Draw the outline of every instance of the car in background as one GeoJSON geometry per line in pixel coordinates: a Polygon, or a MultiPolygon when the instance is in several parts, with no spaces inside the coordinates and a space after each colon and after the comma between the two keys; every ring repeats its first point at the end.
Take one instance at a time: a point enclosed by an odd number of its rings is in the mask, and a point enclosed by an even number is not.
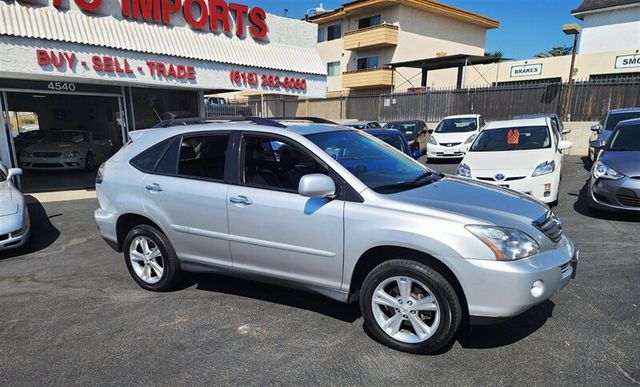
{"type": "Polygon", "coordinates": [[[490,183],[515,190],[532,196],[546,203],[556,203],[558,199],[559,185],[561,180],[563,157],[562,151],[571,148],[573,143],[562,140],[558,133],[553,127],[550,118],[541,118],[504,121],[498,121],[487,124],[474,141],[457,169],[457,174],[461,176],[490,183]]]}
{"type": "Polygon", "coordinates": [[[386,129],[371,129],[364,131],[367,133],[381,140],[402,152],[411,157],[417,159],[421,157],[422,153],[417,149],[412,149],[404,134],[400,131],[396,129],[386,129]]]}
{"type": "Polygon", "coordinates": [[[383,127],[378,122],[374,121],[358,121],[354,122],[349,122],[344,125],[353,128],[362,130],[371,129],[378,129],[383,127]]]}
{"type": "Polygon", "coordinates": [[[245,104],[231,103],[225,98],[217,96],[205,96],[204,101],[205,109],[207,116],[253,116],[253,111],[251,106],[245,104]]]}
{"type": "Polygon", "coordinates": [[[19,164],[23,169],[32,170],[85,170],[90,171],[110,157],[113,151],[113,145],[109,139],[96,139],[90,131],[70,130],[61,130],[59,131],[51,131],[38,142],[23,149],[19,155],[19,164]]]}
{"type": "Polygon", "coordinates": [[[596,124],[591,127],[592,133],[589,142],[590,142],[588,154],[591,161],[596,161],[598,156],[599,151],[590,145],[596,141],[600,141],[602,143],[606,143],[618,123],[622,121],[636,118],[640,118],[640,108],[625,108],[621,109],[614,109],[607,112],[601,123],[596,124]]]}
{"type": "Polygon", "coordinates": [[[0,163],[0,251],[19,247],[23,245],[28,241],[30,234],[30,220],[27,206],[23,195],[15,186],[14,179],[23,173],[19,168],[7,169],[0,163]]]}
{"type": "MultiPolygon", "coordinates": [[[[385,129],[396,129],[402,132],[407,140],[412,150],[417,149],[421,151],[419,137],[422,136],[426,136],[428,128],[425,122],[420,120],[409,120],[407,121],[394,121],[386,123],[383,127],[385,129]]],[[[426,150],[426,143],[425,145],[425,152],[426,150]]]]}
{"type": "Polygon", "coordinates": [[[429,138],[426,151],[428,159],[463,158],[468,148],[482,128],[486,125],[482,116],[478,114],[467,114],[463,115],[448,116],[441,120],[429,138]]]}
{"type": "Polygon", "coordinates": [[[619,122],[606,143],[601,140],[593,141],[590,145],[600,153],[591,170],[591,175],[588,185],[588,204],[591,211],[596,213],[601,210],[624,212],[633,212],[640,213],[640,118],[619,122]]]}
{"type": "Polygon", "coordinates": [[[41,141],[49,132],[48,130],[41,129],[37,130],[22,132],[16,136],[13,140],[16,154],[20,156],[21,151],[27,147],[37,143],[41,141]]]}
{"type": "Polygon", "coordinates": [[[560,118],[557,113],[536,113],[532,114],[528,114],[516,115],[512,117],[513,120],[524,119],[537,118],[546,117],[550,118],[552,125],[558,132],[562,136],[571,133],[571,129],[565,129],[563,124],[560,118]]]}

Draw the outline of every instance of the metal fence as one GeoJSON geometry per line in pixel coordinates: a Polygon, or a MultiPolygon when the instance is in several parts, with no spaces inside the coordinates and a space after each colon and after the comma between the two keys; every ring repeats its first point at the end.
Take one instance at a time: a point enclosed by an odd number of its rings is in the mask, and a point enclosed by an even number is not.
{"type": "MultiPolygon", "coordinates": [[[[250,103],[255,114],[263,116],[315,116],[330,119],[347,119],[374,120],[385,122],[396,120],[421,119],[430,122],[438,121],[448,115],[471,113],[483,114],[487,120],[509,119],[518,114],[561,112],[564,95],[567,89],[567,83],[474,87],[467,89],[433,89],[426,92],[414,93],[382,93],[358,95],[348,95],[332,98],[303,100],[281,96],[265,96],[261,101],[250,103]]],[[[574,83],[570,107],[571,121],[597,121],[608,109],[640,106],[640,81],[636,80],[613,81],[578,81],[574,83]]]]}

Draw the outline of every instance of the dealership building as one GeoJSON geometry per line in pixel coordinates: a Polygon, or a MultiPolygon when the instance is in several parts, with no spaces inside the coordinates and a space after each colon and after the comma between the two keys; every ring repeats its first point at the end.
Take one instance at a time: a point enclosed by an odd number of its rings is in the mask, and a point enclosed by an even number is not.
{"type": "Polygon", "coordinates": [[[161,120],[203,115],[203,94],[234,90],[287,95],[309,98],[326,96],[326,69],[316,50],[317,25],[265,13],[263,9],[219,0],[152,1],[132,0],[34,0],[28,2],[0,1],[0,162],[7,167],[22,167],[25,172],[21,182],[27,192],[91,187],[95,173],[94,168],[126,142],[130,131],[152,127],[161,120]]]}

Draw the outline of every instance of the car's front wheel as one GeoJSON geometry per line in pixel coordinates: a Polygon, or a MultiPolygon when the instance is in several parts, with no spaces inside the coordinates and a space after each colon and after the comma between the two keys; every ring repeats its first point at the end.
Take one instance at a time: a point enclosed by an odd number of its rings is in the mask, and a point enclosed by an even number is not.
{"type": "Polygon", "coordinates": [[[148,225],[138,225],[129,232],[125,240],[123,248],[127,267],[132,277],[142,288],[153,291],[168,291],[175,287],[179,282],[181,275],[180,265],[176,254],[167,237],[155,228],[148,225]]]}
{"type": "Polygon", "coordinates": [[[392,348],[411,353],[429,354],[439,351],[452,340],[461,322],[462,312],[459,299],[452,285],[438,272],[425,264],[410,260],[397,259],[384,262],[371,271],[364,282],[360,299],[360,307],[366,324],[374,337],[382,343],[392,348]]]}

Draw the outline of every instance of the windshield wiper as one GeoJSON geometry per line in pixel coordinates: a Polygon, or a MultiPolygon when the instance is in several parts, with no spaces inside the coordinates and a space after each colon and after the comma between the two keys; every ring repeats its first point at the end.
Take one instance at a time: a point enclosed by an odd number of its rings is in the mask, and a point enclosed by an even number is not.
{"type": "Polygon", "coordinates": [[[430,184],[435,181],[437,177],[440,177],[440,175],[430,171],[428,171],[414,179],[410,181],[405,181],[373,187],[372,189],[377,192],[381,191],[394,190],[400,190],[417,188],[423,186],[430,184]],[[420,182],[427,177],[431,177],[431,179],[425,182],[420,182]]]}

